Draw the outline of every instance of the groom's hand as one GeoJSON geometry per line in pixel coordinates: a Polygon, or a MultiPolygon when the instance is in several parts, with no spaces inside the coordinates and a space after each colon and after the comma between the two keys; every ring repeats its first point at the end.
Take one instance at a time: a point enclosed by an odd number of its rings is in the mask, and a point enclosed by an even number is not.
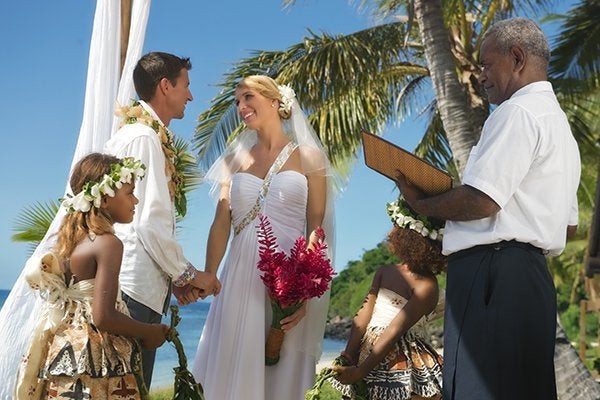
{"type": "Polygon", "coordinates": [[[197,301],[200,296],[198,289],[190,285],[186,285],[182,287],[180,287],[173,285],[172,289],[173,293],[177,299],[178,305],[183,306],[197,301]]]}

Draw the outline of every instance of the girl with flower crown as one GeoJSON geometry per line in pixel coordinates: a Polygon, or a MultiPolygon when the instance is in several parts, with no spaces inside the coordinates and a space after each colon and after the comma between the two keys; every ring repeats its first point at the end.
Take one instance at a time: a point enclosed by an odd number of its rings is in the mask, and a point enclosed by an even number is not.
{"type": "Polygon", "coordinates": [[[445,269],[446,259],[441,253],[441,231],[430,221],[412,212],[401,199],[387,206],[394,225],[388,236],[392,252],[402,261],[398,264],[382,266],[375,274],[372,284],[360,309],[354,317],[350,335],[345,349],[339,358],[342,365],[332,366],[334,377],[329,382],[348,399],[362,399],[377,400],[437,399],[441,397],[442,359],[430,344],[428,338],[427,326],[430,321],[442,315],[443,303],[439,304],[439,290],[435,275],[445,269]]]}
{"type": "Polygon", "coordinates": [[[71,188],[75,194],[63,200],[62,205],[68,211],[59,230],[54,251],[30,259],[26,266],[26,279],[31,288],[38,291],[44,301],[41,320],[32,334],[30,347],[19,368],[15,390],[15,399],[69,398],[88,399],[147,399],[147,391],[143,383],[138,338],[144,347],[153,349],[163,344],[168,329],[167,325],[142,323],[130,318],[126,307],[121,300],[118,279],[124,244],[114,235],[113,223],[128,223],[132,221],[137,200],[133,193],[135,181],[144,176],[145,168],[143,164],[130,158],[121,159],[93,152],[79,161],[74,168],[70,181],[71,188]]]}
{"type": "Polygon", "coordinates": [[[265,366],[265,343],[272,317],[270,302],[257,265],[259,258],[259,241],[256,228],[259,223],[258,214],[266,216],[281,249],[289,250],[300,235],[309,238],[307,246],[313,246],[318,239],[315,231],[320,225],[325,233],[330,258],[333,246],[332,204],[333,196],[331,169],[323,148],[295,99],[295,92],[288,86],[280,86],[268,76],[256,75],[244,78],[238,85],[235,92],[236,110],[248,129],[241,132],[207,173],[206,178],[214,182],[213,188],[218,194],[216,213],[208,238],[205,270],[215,275],[224,255],[232,230],[233,235],[221,275],[222,291],[212,302],[200,341],[193,368],[194,377],[204,386],[207,399],[244,399],[248,400],[283,399],[300,400],[314,382],[316,364],[320,355],[329,294],[308,300],[292,315],[280,320],[284,335],[279,361],[273,366],[265,366]]]}

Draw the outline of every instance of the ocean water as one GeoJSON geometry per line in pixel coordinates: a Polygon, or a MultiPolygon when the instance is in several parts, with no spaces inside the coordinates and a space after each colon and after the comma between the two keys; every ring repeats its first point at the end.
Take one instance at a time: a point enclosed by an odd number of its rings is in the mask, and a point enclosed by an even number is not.
{"type": "MultiPolygon", "coordinates": [[[[181,307],[179,309],[179,314],[182,318],[177,328],[188,362],[188,369],[191,369],[201,332],[210,306],[210,302],[204,301],[199,302],[181,307]]],[[[174,346],[167,341],[163,346],[158,349],[154,368],[153,377],[152,388],[158,388],[172,385],[174,376],[173,372],[173,368],[178,366],[177,354],[174,346]]],[[[328,339],[324,339],[322,360],[335,358],[345,346],[345,342],[328,339]]],[[[0,290],[0,306],[3,304],[9,292],[8,290],[0,290]]],[[[163,323],[170,325],[170,313],[163,319],[163,323]]]]}

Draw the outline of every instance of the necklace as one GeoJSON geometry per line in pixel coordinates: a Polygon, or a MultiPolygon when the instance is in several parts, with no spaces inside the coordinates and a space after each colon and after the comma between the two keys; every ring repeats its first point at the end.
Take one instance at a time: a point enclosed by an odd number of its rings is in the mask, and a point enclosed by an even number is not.
{"type": "Polygon", "coordinates": [[[141,123],[153,129],[158,135],[165,158],[165,175],[170,178],[168,185],[169,192],[171,199],[174,203],[176,210],[180,216],[184,216],[186,212],[185,179],[182,171],[176,168],[180,161],[178,152],[174,145],[174,134],[164,126],[161,122],[156,119],[137,101],[133,101],[131,106],[125,106],[117,107],[116,114],[124,118],[119,127],[129,124],[141,123]]]}

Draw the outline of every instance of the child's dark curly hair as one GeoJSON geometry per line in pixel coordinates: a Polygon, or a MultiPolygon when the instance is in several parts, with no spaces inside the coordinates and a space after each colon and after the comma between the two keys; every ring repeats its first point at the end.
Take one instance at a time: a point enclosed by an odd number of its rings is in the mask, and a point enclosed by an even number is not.
{"type": "Polygon", "coordinates": [[[423,275],[436,275],[446,270],[447,264],[446,256],[442,255],[441,250],[441,242],[427,238],[415,231],[410,229],[401,228],[394,224],[394,226],[388,235],[388,243],[393,253],[400,258],[402,262],[406,263],[411,271],[423,275]]]}

